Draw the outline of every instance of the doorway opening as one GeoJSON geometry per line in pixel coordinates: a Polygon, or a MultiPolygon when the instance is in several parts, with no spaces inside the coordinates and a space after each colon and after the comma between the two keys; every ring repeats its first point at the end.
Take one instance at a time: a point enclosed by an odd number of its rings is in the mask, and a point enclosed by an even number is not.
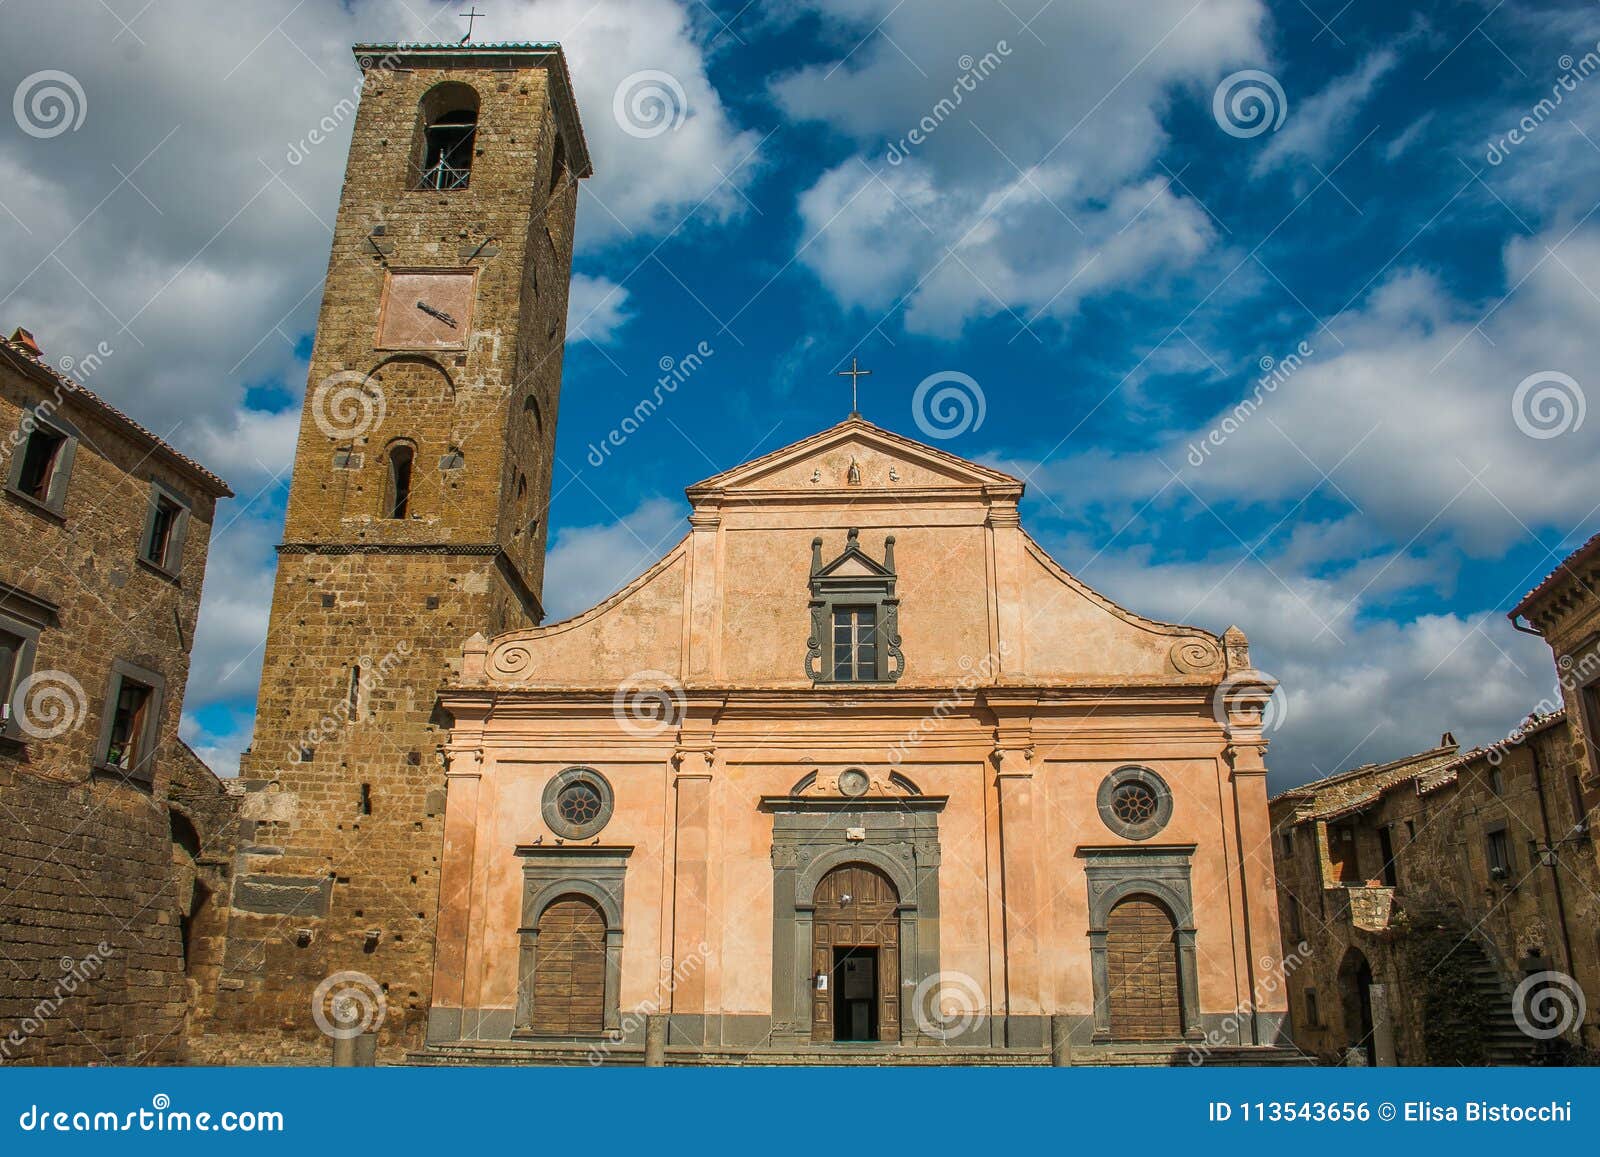
{"type": "Polygon", "coordinates": [[[879,1039],[878,972],[878,949],[873,946],[834,947],[833,962],[833,976],[836,987],[834,1037],[836,1042],[875,1041],[879,1039]]]}
{"type": "Polygon", "coordinates": [[[851,863],[832,869],[818,884],[815,892],[812,975],[813,980],[812,1039],[815,1043],[900,1040],[900,956],[898,898],[894,885],[882,871],[870,865],[851,863]]]}
{"type": "Polygon", "coordinates": [[[1347,1049],[1359,1049],[1363,1064],[1375,1065],[1374,1034],[1371,993],[1374,978],[1368,959],[1358,949],[1350,948],[1341,963],[1338,974],[1347,1049]]]}

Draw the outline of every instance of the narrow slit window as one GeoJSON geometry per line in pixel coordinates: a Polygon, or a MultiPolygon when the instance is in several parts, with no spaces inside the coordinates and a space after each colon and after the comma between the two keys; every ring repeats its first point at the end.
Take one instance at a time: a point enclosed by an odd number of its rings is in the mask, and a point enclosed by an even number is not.
{"type": "Polygon", "coordinates": [[[397,445],[391,450],[389,458],[389,476],[388,499],[386,506],[386,517],[393,519],[404,519],[408,517],[411,494],[414,451],[409,445],[397,445]]]}
{"type": "Polygon", "coordinates": [[[1502,879],[1509,875],[1511,869],[1510,848],[1508,837],[1504,828],[1487,833],[1487,856],[1490,875],[1497,879],[1502,879]]]}

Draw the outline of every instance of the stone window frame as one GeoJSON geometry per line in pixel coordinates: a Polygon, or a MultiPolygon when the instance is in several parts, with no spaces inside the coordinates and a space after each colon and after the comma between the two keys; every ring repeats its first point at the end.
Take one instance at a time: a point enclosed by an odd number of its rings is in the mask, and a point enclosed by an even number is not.
{"type": "Polygon", "coordinates": [[[1097,1042],[1111,1041],[1108,943],[1108,915],[1123,900],[1143,895],[1163,905],[1174,922],[1179,971],[1180,1021],[1185,1039],[1199,1039],[1203,1034],[1199,1002],[1195,928],[1191,890],[1191,867],[1196,844],[1149,847],[1079,847],[1077,855],[1084,860],[1089,898],[1089,933],[1094,1003],[1094,1037],[1097,1042]]]}
{"type": "MultiPolygon", "coordinates": [[[[1584,737],[1583,743],[1590,777],[1600,776],[1600,674],[1576,685],[1574,692],[1579,721],[1584,737]]],[[[1600,652],[1600,633],[1586,638],[1560,656],[1558,663],[1564,680],[1568,673],[1574,671],[1581,673],[1590,666],[1595,655],[1600,652]]]]}
{"type": "Polygon", "coordinates": [[[858,687],[893,684],[903,676],[905,664],[898,621],[899,600],[896,594],[895,535],[885,536],[884,559],[881,563],[867,555],[859,545],[860,529],[848,528],[846,549],[825,565],[822,557],[823,537],[813,538],[809,584],[811,629],[805,662],[806,674],[815,686],[858,687]],[[875,678],[835,679],[833,623],[837,609],[873,608],[877,654],[875,678]],[[843,562],[854,558],[869,573],[848,575],[834,573],[843,562]]]}
{"type": "Polygon", "coordinates": [[[1485,825],[1483,832],[1486,871],[1491,881],[1502,882],[1509,881],[1515,870],[1516,863],[1514,847],[1509,835],[1507,822],[1499,821],[1485,825]],[[1504,854],[1504,863],[1496,866],[1494,850],[1496,836],[1501,837],[1504,854]]]}
{"type": "Polygon", "coordinates": [[[165,577],[176,580],[181,576],[183,554],[193,507],[192,501],[179,491],[156,479],[151,479],[145,518],[138,553],[139,563],[165,577]],[[151,553],[158,509],[162,502],[168,502],[177,509],[168,535],[162,559],[153,558],[151,553]]]}
{"type": "Polygon", "coordinates": [[[1151,768],[1137,764],[1129,764],[1116,768],[1104,777],[1097,792],[1097,808],[1106,827],[1116,834],[1130,840],[1141,841],[1149,839],[1160,833],[1170,822],[1174,807],[1173,795],[1165,780],[1151,768]],[[1150,819],[1137,823],[1127,823],[1117,816],[1113,806],[1116,792],[1128,783],[1140,783],[1155,794],[1157,803],[1156,812],[1150,819]]]}
{"type": "Polygon", "coordinates": [[[606,777],[594,768],[582,765],[567,767],[550,778],[542,793],[541,814],[547,827],[555,834],[565,839],[585,839],[597,835],[609,822],[614,812],[615,800],[614,790],[606,777]],[[562,816],[559,809],[559,797],[566,787],[578,782],[587,783],[600,796],[601,810],[595,818],[583,824],[573,824],[562,816]]]}
{"type": "Polygon", "coordinates": [[[38,642],[45,629],[58,625],[55,608],[14,590],[0,591],[0,629],[21,639],[23,644],[18,650],[11,675],[11,696],[5,707],[4,718],[0,725],[0,740],[22,743],[30,739],[19,723],[21,713],[17,699],[20,686],[35,671],[38,642]]]}
{"type": "Polygon", "coordinates": [[[14,438],[12,458],[3,489],[29,509],[64,519],[67,494],[77,447],[83,438],[78,428],[54,411],[49,402],[42,402],[25,409],[14,438]],[[20,490],[20,480],[26,457],[26,446],[41,426],[65,438],[52,469],[45,498],[39,499],[20,490]]]}
{"type": "Polygon", "coordinates": [[[632,846],[551,847],[526,845],[517,847],[516,855],[524,861],[516,1009],[510,1037],[544,1040],[553,1038],[529,1029],[533,1011],[533,987],[538,961],[538,924],[545,910],[564,896],[580,896],[597,904],[605,923],[605,972],[602,1034],[589,1034],[582,1039],[621,1031],[620,990],[623,939],[624,891],[627,862],[633,850],[632,846]]]}
{"type": "Polygon", "coordinates": [[[1311,1028],[1323,1028],[1321,1016],[1320,1002],[1318,996],[1318,990],[1314,987],[1308,987],[1304,990],[1303,997],[1307,1020],[1306,1027],[1311,1028]]]}
{"type": "Polygon", "coordinates": [[[101,728],[96,742],[93,772],[148,787],[154,783],[156,758],[165,703],[166,678],[158,672],[119,659],[113,660],[102,709],[101,728]],[[134,767],[124,768],[109,762],[109,750],[117,703],[125,682],[131,680],[148,688],[150,695],[146,704],[141,736],[137,749],[140,755],[134,767]]]}

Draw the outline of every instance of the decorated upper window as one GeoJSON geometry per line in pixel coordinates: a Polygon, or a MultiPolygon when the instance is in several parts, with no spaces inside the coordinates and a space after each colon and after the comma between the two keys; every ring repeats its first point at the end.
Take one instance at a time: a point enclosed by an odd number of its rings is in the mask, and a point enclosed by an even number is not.
{"type": "Polygon", "coordinates": [[[831,562],[823,563],[823,538],[814,539],[810,583],[812,625],[806,663],[808,676],[817,684],[889,683],[900,679],[904,665],[898,622],[898,599],[895,593],[894,536],[885,537],[883,562],[873,559],[861,549],[859,529],[849,529],[844,551],[831,562]]]}

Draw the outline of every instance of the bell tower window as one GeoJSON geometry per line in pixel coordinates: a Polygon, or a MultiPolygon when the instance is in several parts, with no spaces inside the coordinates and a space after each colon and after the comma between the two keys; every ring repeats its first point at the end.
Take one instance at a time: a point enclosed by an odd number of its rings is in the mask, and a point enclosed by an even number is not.
{"type": "Polygon", "coordinates": [[[416,160],[419,175],[414,186],[419,189],[445,191],[468,188],[474,154],[479,105],[477,93],[471,86],[457,82],[448,82],[434,88],[423,98],[420,122],[420,146],[416,160]]]}

